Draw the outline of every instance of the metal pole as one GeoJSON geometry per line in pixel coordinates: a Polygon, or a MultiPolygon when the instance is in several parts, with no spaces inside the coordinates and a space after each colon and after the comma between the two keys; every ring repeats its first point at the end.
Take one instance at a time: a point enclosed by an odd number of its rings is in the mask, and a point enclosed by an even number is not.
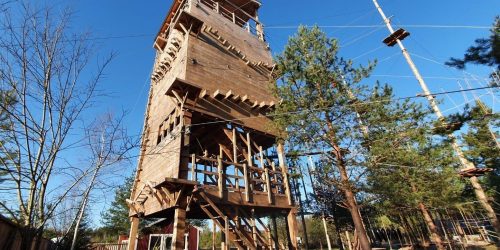
{"type": "MultiPolygon", "coordinates": [[[[444,117],[439,108],[434,97],[430,92],[426,84],[421,75],[400,39],[396,39],[397,43],[401,50],[416,78],[424,92],[424,93],[439,121],[443,123],[445,122],[444,117]]],[[[497,234],[500,234],[500,224],[495,213],[495,212],[489,202],[488,198],[476,176],[474,176],[469,178],[475,192],[475,194],[482,206],[487,212],[489,218],[493,226],[496,230],[497,234]]],[[[447,137],[451,140],[451,145],[458,157],[462,166],[462,170],[474,169],[476,166],[465,157],[462,150],[458,144],[454,135],[449,133],[447,137]]],[[[394,30],[389,19],[385,15],[383,11],[376,0],[372,0],[374,4],[384,21],[389,31],[393,34],[394,30]]]]}
{"type": "MultiPolygon", "coordinates": [[[[436,101],[434,97],[429,90],[425,82],[417,68],[408,52],[404,46],[401,40],[397,39],[397,43],[401,50],[405,58],[417,80],[431,106],[431,107],[438,118],[441,122],[444,122],[444,117],[441,111],[438,106],[436,101]]],[[[460,162],[462,163],[463,169],[467,169],[476,168],[473,164],[464,157],[463,152],[457,143],[454,135],[450,134],[448,136],[451,141],[452,146],[455,151],[459,157],[460,162]]],[[[376,0],[373,1],[378,11],[382,17],[388,29],[391,33],[395,33],[390,21],[386,16],[376,0]]]]}

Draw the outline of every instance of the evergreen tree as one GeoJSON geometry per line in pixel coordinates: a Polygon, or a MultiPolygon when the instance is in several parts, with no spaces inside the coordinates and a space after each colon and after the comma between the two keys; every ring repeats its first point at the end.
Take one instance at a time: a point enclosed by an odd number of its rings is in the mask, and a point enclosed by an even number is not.
{"type": "MultiPolygon", "coordinates": [[[[79,233],[75,242],[75,249],[79,250],[83,250],[90,249],[91,240],[92,234],[93,233],[91,228],[89,224],[89,219],[87,214],[85,213],[81,222],[80,222],[78,231],[79,233]]],[[[64,238],[59,241],[57,245],[57,249],[70,249],[72,244],[73,239],[74,225],[71,230],[64,238]]]]}
{"type": "MultiPolygon", "coordinates": [[[[370,124],[369,131],[365,144],[368,150],[369,169],[367,179],[370,190],[380,201],[379,206],[384,213],[406,209],[419,211],[430,231],[431,237],[439,249],[445,249],[440,236],[429,209],[433,207],[449,207],[454,205],[458,200],[462,187],[462,183],[458,178],[455,169],[458,163],[454,159],[451,148],[443,137],[434,135],[432,125],[427,118],[429,111],[423,110],[420,105],[407,101],[381,102],[370,105],[370,116],[364,117],[365,121],[370,124]]],[[[392,89],[386,86],[382,88],[376,87],[372,95],[376,101],[381,95],[386,99],[392,99],[392,89]]]]}
{"type": "Polygon", "coordinates": [[[491,75],[492,82],[496,87],[500,81],[500,18],[498,15],[495,19],[491,33],[488,38],[480,38],[475,40],[475,44],[469,48],[462,59],[454,58],[449,58],[451,59],[445,64],[460,69],[465,69],[466,65],[470,63],[488,66],[496,66],[497,69],[496,72],[491,75]]]}
{"type": "MultiPolygon", "coordinates": [[[[466,126],[466,132],[462,135],[462,139],[466,147],[465,156],[479,168],[488,168],[493,170],[492,173],[487,174],[482,180],[486,185],[490,194],[488,195],[497,201],[500,200],[500,149],[498,139],[499,133],[491,128],[498,128],[500,124],[500,114],[491,112],[493,111],[478,99],[474,107],[466,106],[463,113],[454,114],[448,117],[449,124],[458,124],[456,129],[460,129],[466,126]]],[[[499,206],[496,207],[498,211],[499,206]]]]}
{"type": "Polygon", "coordinates": [[[101,215],[103,224],[105,228],[117,235],[122,234],[128,234],[130,226],[129,215],[129,208],[125,200],[130,198],[131,191],[134,179],[134,176],[129,176],[131,177],[126,178],[123,185],[119,186],[115,192],[115,197],[108,210],[101,215]]]}
{"type": "Polygon", "coordinates": [[[276,110],[275,123],[281,131],[288,131],[281,136],[288,139],[291,145],[305,146],[306,141],[313,148],[325,148],[330,151],[324,158],[325,162],[322,171],[318,171],[323,184],[334,186],[339,190],[341,202],[349,211],[362,249],[371,249],[359,210],[357,197],[358,193],[357,181],[359,177],[353,175],[362,172],[360,164],[360,157],[357,153],[361,148],[361,143],[362,134],[357,124],[356,99],[363,100],[366,93],[366,88],[358,83],[371,72],[373,65],[353,67],[351,61],[338,56],[338,45],[337,40],[329,38],[317,27],[310,28],[300,27],[297,34],[290,38],[283,52],[276,59],[278,80],[274,88],[274,93],[281,101],[276,110]]]}

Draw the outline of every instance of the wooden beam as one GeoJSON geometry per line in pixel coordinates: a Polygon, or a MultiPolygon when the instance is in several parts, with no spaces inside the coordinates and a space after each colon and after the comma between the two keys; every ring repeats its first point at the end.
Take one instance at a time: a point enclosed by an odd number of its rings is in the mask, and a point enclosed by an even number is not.
{"type": "Polygon", "coordinates": [[[284,145],[282,143],[278,143],[277,147],[277,151],[279,163],[283,176],[283,180],[285,188],[285,192],[287,196],[289,203],[289,205],[293,205],[292,193],[291,191],[289,182],[288,177],[288,170],[286,166],[286,161],[284,149],[284,145]]]}
{"type": "Polygon", "coordinates": [[[138,238],[138,232],[139,222],[139,218],[137,217],[131,217],[130,219],[131,223],[131,227],[129,237],[128,248],[126,249],[131,250],[135,250],[138,238]]]}
{"type": "Polygon", "coordinates": [[[135,202],[129,199],[126,199],[126,202],[129,208],[133,210],[136,214],[139,214],[139,212],[137,208],[135,206],[135,202]]]}
{"type": "Polygon", "coordinates": [[[296,215],[297,212],[295,208],[290,210],[287,216],[288,231],[290,235],[289,249],[292,250],[297,250],[298,248],[298,244],[297,240],[298,234],[298,226],[297,222],[296,215]]]}
{"type": "Polygon", "coordinates": [[[247,103],[247,104],[251,104],[250,100],[248,96],[249,95],[244,95],[241,99],[241,101],[247,103]]]}
{"type": "Polygon", "coordinates": [[[203,99],[207,97],[208,96],[209,96],[208,90],[204,89],[200,92],[199,97],[199,98],[203,99]]]}
{"type": "Polygon", "coordinates": [[[177,195],[176,199],[174,203],[174,206],[178,206],[182,196],[183,196],[186,188],[186,186],[182,186],[182,187],[178,194],[177,195]]]}
{"type": "Polygon", "coordinates": [[[221,157],[219,156],[217,157],[218,171],[218,181],[219,197],[220,199],[224,199],[225,180],[224,172],[224,168],[221,157]]]}
{"type": "Polygon", "coordinates": [[[229,99],[235,95],[233,94],[232,90],[229,90],[226,94],[224,98],[225,99],[229,99]]]}
{"type": "Polygon", "coordinates": [[[248,173],[248,168],[246,164],[243,164],[244,183],[245,187],[245,198],[246,202],[250,202],[251,192],[252,192],[250,188],[250,183],[248,173]]]}
{"type": "Polygon", "coordinates": [[[175,209],[174,216],[173,235],[172,244],[172,248],[170,249],[180,250],[184,250],[185,243],[185,239],[186,223],[185,224],[186,216],[186,212],[185,208],[183,208],[179,207],[175,209]]]}
{"type": "Polygon", "coordinates": [[[221,90],[217,89],[213,94],[212,97],[216,99],[220,99],[224,97],[224,96],[221,90]]]}
{"type": "MultiPolygon", "coordinates": [[[[233,162],[237,163],[238,162],[237,153],[237,133],[236,128],[233,127],[232,134],[233,153],[233,162]]],[[[237,167],[235,165],[234,169],[235,175],[238,176],[239,176],[239,171],[237,167]]],[[[235,182],[236,188],[239,189],[239,179],[236,179],[235,182]]]]}
{"type": "Polygon", "coordinates": [[[273,191],[272,191],[271,187],[269,171],[266,167],[265,169],[266,186],[268,197],[268,203],[271,204],[273,203],[272,196],[273,191]]]}
{"type": "Polygon", "coordinates": [[[196,161],[196,156],[197,155],[193,154],[191,156],[191,170],[192,180],[197,182],[197,177],[196,168],[197,170],[196,161]]]}

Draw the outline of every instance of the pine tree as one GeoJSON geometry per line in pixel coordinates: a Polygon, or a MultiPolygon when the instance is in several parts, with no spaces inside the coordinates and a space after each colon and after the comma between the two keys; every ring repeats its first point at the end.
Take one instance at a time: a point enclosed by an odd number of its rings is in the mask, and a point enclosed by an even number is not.
{"type": "Polygon", "coordinates": [[[131,175],[130,177],[126,178],[124,183],[120,186],[119,186],[115,192],[115,197],[108,210],[101,215],[103,224],[105,228],[117,235],[122,234],[127,234],[129,230],[130,225],[129,218],[129,208],[126,202],[126,199],[129,199],[134,179],[131,175]]]}
{"type": "MultiPolygon", "coordinates": [[[[500,148],[497,139],[499,135],[497,131],[493,131],[492,128],[498,128],[500,124],[500,115],[497,113],[493,113],[492,110],[479,100],[477,100],[475,106],[471,107],[466,107],[463,114],[456,114],[455,117],[461,117],[461,120],[464,120],[467,127],[467,132],[461,136],[467,148],[464,153],[469,160],[475,163],[475,165],[481,168],[488,168],[493,170],[492,173],[487,174],[482,180],[486,185],[491,197],[496,201],[500,201],[500,148]]],[[[500,206],[496,206],[498,212],[500,206]]]]}
{"type": "Polygon", "coordinates": [[[275,122],[278,128],[283,132],[282,137],[288,139],[291,145],[305,146],[306,141],[313,148],[326,148],[331,151],[325,156],[324,172],[318,172],[324,184],[334,186],[340,191],[342,203],[349,211],[362,249],[371,249],[359,210],[357,198],[356,177],[350,176],[349,173],[360,173],[359,157],[356,153],[360,147],[361,132],[357,125],[357,113],[352,96],[362,100],[367,88],[358,83],[371,72],[373,65],[353,67],[351,61],[338,56],[338,45],[337,40],[329,38],[317,27],[310,28],[300,27],[297,34],[290,38],[283,52],[276,59],[278,80],[274,88],[274,93],[281,101],[276,110],[275,122]]]}
{"type": "MultiPolygon", "coordinates": [[[[78,228],[79,233],[75,242],[75,249],[80,250],[90,249],[92,230],[89,224],[89,219],[87,214],[85,213],[81,222],[79,225],[79,230],[78,228]]],[[[73,225],[73,229],[67,234],[65,238],[61,239],[61,240],[58,245],[58,249],[70,249],[72,244],[73,238],[74,227],[73,225]]]]}
{"type": "Polygon", "coordinates": [[[491,76],[493,85],[494,83],[497,87],[500,80],[500,17],[496,16],[489,38],[480,38],[475,40],[475,44],[472,46],[470,46],[462,59],[452,58],[447,62],[445,64],[449,66],[455,67],[459,69],[465,69],[466,65],[470,63],[475,64],[489,66],[496,66],[496,71],[491,76]]]}
{"type": "MultiPolygon", "coordinates": [[[[370,168],[368,172],[367,179],[370,190],[381,201],[379,205],[383,212],[398,211],[402,209],[419,211],[430,231],[431,237],[440,249],[445,249],[440,236],[429,209],[433,207],[450,207],[458,201],[462,187],[462,183],[458,178],[455,168],[458,164],[454,158],[449,144],[443,137],[434,135],[432,125],[427,118],[429,111],[423,110],[420,105],[407,101],[400,102],[395,101],[391,102],[379,102],[371,106],[371,115],[365,117],[365,121],[370,124],[369,135],[366,139],[365,145],[367,149],[370,168]]],[[[376,99],[383,95],[385,99],[392,99],[392,89],[386,86],[381,89],[377,87],[372,95],[376,99]]]]}

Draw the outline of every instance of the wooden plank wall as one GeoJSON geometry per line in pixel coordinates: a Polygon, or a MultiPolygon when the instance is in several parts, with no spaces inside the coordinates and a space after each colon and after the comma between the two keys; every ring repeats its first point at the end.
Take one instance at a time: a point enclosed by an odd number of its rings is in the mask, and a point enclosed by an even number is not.
{"type": "MultiPolygon", "coordinates": [[[[172,66],[163,79],[156,83],[151,83],[152,95],[149,106],[150,111],[146,131],[148,131],[146,149],[141,168],[143,168],[139,175],[139,182],[137,186],[136,196],[138,194],[147,181],[158,183],[164,180],[165,177],[178,178],[179,171],[181,140],[180,126],[176,127],[167,137],[158,144],[158,138],[160,126],[174,110],[177,104],[173,98],[165,94],[167,89],[170,87],[176,78],[185,78],[186,70],[187,52],[188,48],[186,39],[182,45],[172,66]]],[[[144,206],[147,215],[162,210],[161,204],[151,197],[145,202],[144,206]]]]}
{"type": "Polygon", "coordinates": [[[237,95],[247,95],[250,99],[269,102],[274,100],[269,88],[269,75],[260,73],[244,63],[246,62],[226,51],[227,46],[231,45],[245,55],[248,60],[255,62],[262,62],[271,65],[272,61],[271,52],[266,48],[267,44],[261,41],[255,36],[249,33],[245,30],[202,4],[198,7],[194,6],[190,9],[192,15],[204,21],[204,25],[208,27],[213,27],[222,38],[227,41],[227,45],[223,46],[220,42],[210,36],[208,32],[203,32],[197,37],[189,37],[189,46],[188,57],[196,59],[196,64],[187,64],[187,69],[186,80],[195,84],[199,84],[200,88],[207,89],[212,93],[218,89],[225,93],[231,89],[237,95]]]}

